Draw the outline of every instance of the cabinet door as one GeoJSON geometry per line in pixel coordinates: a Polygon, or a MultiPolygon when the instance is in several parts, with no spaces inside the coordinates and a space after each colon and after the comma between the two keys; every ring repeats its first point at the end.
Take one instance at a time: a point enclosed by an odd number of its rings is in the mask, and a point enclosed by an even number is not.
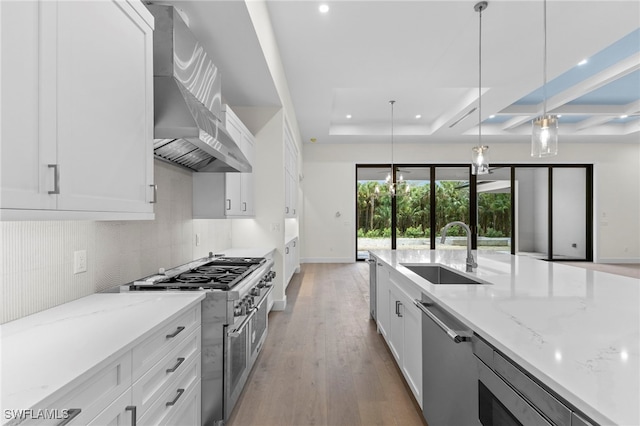
{"type": "Polygon", "coordinates": [[[242,173],[226,173],[225,180],[225,214],[228,216],[237,216],[242,214],[242,173]]]}
{"type": "Polygon", "coordinates": [[[409,299],[405,299],[402,303],[403,327],[403,363],[401,368],[407,382],[420,406],[422,405],[422,319],[420,310],[409,299]]]}
{"type": "Polygon", "coordinates": [[[402,369],[403,361],[404,337],[403,309],[404,310],[403,302],[397,288],[392,283],[389,287],[389,303],[388,307],[389,313],[388,345],[398,364],[402,369]]]}
{"type": "Polygon", "coordinates": [[[39,37],[42,30],[40,16],[43,8],[50,7],[48,3],[10,1],[12,2],[0,2],[1,29],[1,81],[2,93],[0,110],[1,114],[0,180],[1,184],[0,207],[15,209],[56,209],[56,196],[47,192],[54,190],[54,170],[46,165],[56,163],[55,142],[55,135],[50,136],[51,129],[41,127],[40,109],[42,104],[50,99],[49,93],[39,89],[55,74],[45,54],[52,52],[44,48],[52,40],[39,37]]]}
{"type": "MultiPolygon", "coordinates": [[[[243,215],[252,216],[255,214],[254,201],[255,195],[254,190],[255,182],[254,173],[242,173],[242,185],[241,189],[242,197],[242,203],[241,208],[243,215]]],[[[253,165],[255,145],[254,144],[254,139],[252,135],[246,133],[242,135],[243,145],[243,151],[249,162],[253,165]]]]}
{"type": "Polygon", "coordinates": [[[380,263],[378,262],[376,266],[376,287],[377,285],[376,294],[377,298],[376,303],[378,331],[381,333],[386,340],[388,339],[389,321],[389,295],[390,279],[389,270],[380,263]]]}
{"type": "Polygon", "coordinates": [[[153,156],[152,152],[153,112],[153,96],[152,29],[127,1],[73,2],[57,2],[57,32],[48,36],[57,36],[57,100],[56,104],[58,161],[60,181],[60,192],[57,209],[66,210],[139,212],[152,212],[153,156]]]}

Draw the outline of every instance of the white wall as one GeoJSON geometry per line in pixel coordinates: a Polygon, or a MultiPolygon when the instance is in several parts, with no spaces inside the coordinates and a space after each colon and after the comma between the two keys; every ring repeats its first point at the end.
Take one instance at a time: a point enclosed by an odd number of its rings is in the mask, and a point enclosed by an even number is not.
{"type": "MultiPolygon", "coordinates": [[[[496,143],[491,146],[491,163],[594,163],[594,236],[595,260],[603,262],[640,262],[640,144],[609,144],[604,141],[596,144],[561,143],[559,155],[551,159],[534,160],[530,157],[528,144],[496,143]]],[[[353,261],[355,257],[355,164],[388,163],[390,158],[390,148],[388,144],[346,144],[334,145],[317,143],[303,145],[304,179],[303,183],[305,216],[301,230],[302,261],[353,261]],[[345,213],[339,221],[335,217],[335,211],[345,213]]],[[[464,163],[470,158],[471,146],[464,144],[409,144],[395,143],[394,157],[396,163],[464,163]]]]}
{"type": "Polygon", "coordinates": [[[548,169],[537,169],[533,171],[533,186],[534,202],[532,211],[534,216],[534,252],[548,254],[548,214],[549,210],[548,201],[548,169]]]}
{"type": "Polygon", "coordinates": [[[205,255],[231,246],[231,220],[192,220],[192,196],[191,173],[156,160],[155,167],[155,178],[158,185],[158,201],[154,208],[156,217],[154,221],[121,221],[105,222],[83,221],[44,221],[0,222],[0,292],[2,296],[0,321],[3,323],[154,273],[161,267],[169,268],[205,255]],[[77,250],[87,250],[88,272],[73,275],[73,252],[77,250]],[[195,232],[200,233],[200,246],[195,246],[195,232]]]}

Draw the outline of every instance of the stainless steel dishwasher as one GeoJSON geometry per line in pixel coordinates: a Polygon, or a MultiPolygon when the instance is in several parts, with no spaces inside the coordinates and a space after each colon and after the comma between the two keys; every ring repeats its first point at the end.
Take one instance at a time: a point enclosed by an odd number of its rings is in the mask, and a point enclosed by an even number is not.
{"type": "Polygon", "coordinates": [[[478,417],[478,366],[472,348],[473,332],[423,294],[421,300],[415,300],[416,306],[422,311],[423,403],[423,414],[429,426],[480,425],[478,417]]]}

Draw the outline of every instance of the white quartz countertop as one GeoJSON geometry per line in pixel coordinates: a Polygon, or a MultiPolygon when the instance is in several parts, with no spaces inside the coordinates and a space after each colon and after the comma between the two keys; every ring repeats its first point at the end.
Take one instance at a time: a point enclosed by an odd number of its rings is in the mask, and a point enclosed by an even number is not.
{"type": "Polygon", "coordinates": [[[600,424],[640,425],[640,280],[526,257],[486,252],[475,253],[479,268],[468,274],[491,284],[485,285],[434,285],[403,266],[409,263],[440,263],[464,273],[466,250],[373,250],[372,254],[413,281],[422,291],[571,404],[600,424]]]}
{"type": "Polygon", "coordinates": [[[254,257],[258,258],[269,257],[274,250],[274,248],[262,247],[255,247],[247,248],[235,247],[233,248],[229,248],[215,252],[215,254],[223,254],[228,257],[254,257]]]}
{"type": "Polygon", "coordinates": [[[74,379],[95,367],[106,363],[130,349],[137,343],[139,338],[175,316],[184,309],[194,305],[204,298],[205,292],[187,292],[175,293],[165,292],[141,293],[121,293],[95,294],[4,324],[0,328],[0,366],[1,388],[0,400],[2,412],[6,409],[28,409],[36,406],[50,395],[70,385],[74,379]]]}

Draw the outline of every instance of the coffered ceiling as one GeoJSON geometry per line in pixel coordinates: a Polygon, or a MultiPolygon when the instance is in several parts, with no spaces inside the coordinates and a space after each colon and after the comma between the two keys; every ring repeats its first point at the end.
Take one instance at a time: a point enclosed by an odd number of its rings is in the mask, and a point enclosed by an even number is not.
{"type": "MultiPolygon", "coordinates": [[[[308,144],[313,137],[320,143],[387,142],[391,131],[391,109],[388,100],[395,100],[393,124],[396,141],[410,143],[449,142],[470,142],[477,139],[479,115],[478,106],[478,14],[474,9],[475,1],[404,1],[346,0],[323,2],[329,6],[328,13],[319,12],[321,2],[266,0],[303,141],[308,144]]],[[[548,80],[546,91],[548,110],[560,115],[560,136],[568,141],[611,141],[640,143],[640,1],[610,1],[547,0],[548,80]]],[[[543,111],[543,0],[492,0],[482,15],[482,136],[489,142],[528,142],[532,119],[543,111]]],[[[192,30],[203,41],[223,73],[223,97],[234,106],[274,106],[280,103],[244,1],[200,1],[173,1],[187,16],[192,30]]]]}

